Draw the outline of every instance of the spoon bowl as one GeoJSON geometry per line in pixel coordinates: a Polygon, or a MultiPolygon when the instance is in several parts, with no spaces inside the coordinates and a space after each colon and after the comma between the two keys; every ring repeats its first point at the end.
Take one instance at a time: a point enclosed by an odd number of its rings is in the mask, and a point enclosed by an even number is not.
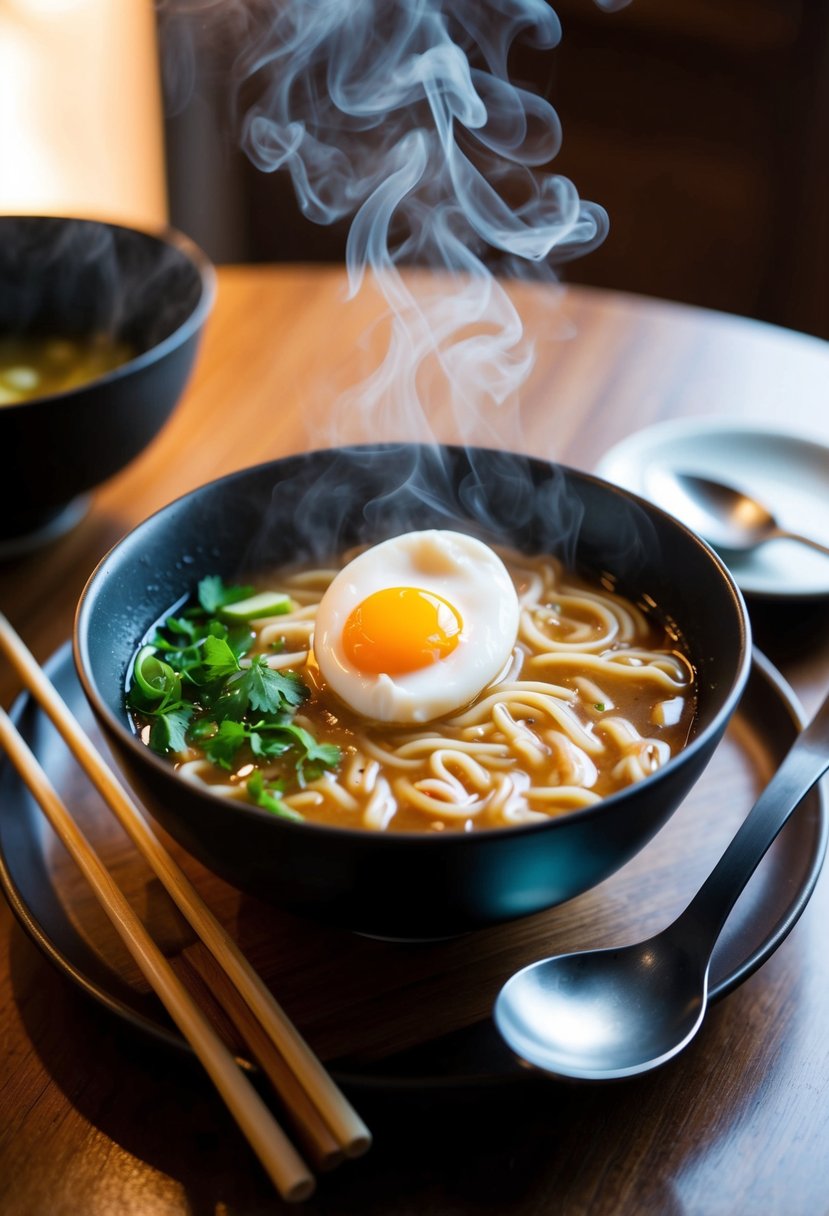
{"type": "Polygon", "coordinates": [[[683,912],[669,927],[646,941],[631,946],[555,956],[529,965],[509,979],[500,991],[493,1012],[495,1024],[506,1043],[524,1063],[556,1077],[587,1080],[610,1080],[644,1073],[674,1058],[693,1038],[703,1022],[708,996],[708,974],[712,953],[728,915],[757,866],[796,807],[829,766],[829,696],[810,724],[803,730],[707,879],[683,912]]]}
{"type": "Polygon", "coordinates": [[[787,539],[807,546],[829,556],[829,547],[809,537],[783,528],[765,505],[739,489],[700,475],[684,472],[669,472],[662,470],[659,474],[659,496],[664,505],[718,549],[727,553],[744,553],[775,539],[787,539]]]}
{"type": "Polygon", "coordinates": [[[530,965],[514,975],[502,989],[495,1006],[495,1017],[500,1033],[520,1058],[540,1070],[562,1077],[591,1080],[624,1078],[655,1067],[671,1059],[694,1037],[703,1019],[707,1001],[707,964],[665,933],[628,947],[562,955],[530,965]]]}

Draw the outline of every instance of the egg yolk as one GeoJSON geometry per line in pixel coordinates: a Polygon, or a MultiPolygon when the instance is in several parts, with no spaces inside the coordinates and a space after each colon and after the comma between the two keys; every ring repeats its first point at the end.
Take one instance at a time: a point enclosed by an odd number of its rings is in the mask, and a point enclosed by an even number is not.
{"type": "Polygon", "coordinates": [[[395,675],[420,669],[446,658],[457,646],[463,623],[460,614],[450,603],[432,592],[410,587],[383,588],[369,596],[354,608],[345,623],[342,636],[343,650],[353,666],[363,673],[395,675]]]}

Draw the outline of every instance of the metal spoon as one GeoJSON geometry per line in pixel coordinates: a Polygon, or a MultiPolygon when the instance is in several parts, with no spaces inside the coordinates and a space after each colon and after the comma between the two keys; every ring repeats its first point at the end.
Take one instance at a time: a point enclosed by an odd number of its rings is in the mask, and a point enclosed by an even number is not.
{"type": "Polygon", "coordinates": [[[679,918],[656,936],[632,946],[561,955],[539,961],[517,972],[503,987],[494,1006],[494,1019],[501,1036],[522,1061],[556,1077],[595,1080],[629,1077],[652,1069],[671,1059],[689,1043],[699,1029],[706,1011],[710,958],[727,916],[759,863],[794,809],[829,767],[829,696],[809,726],[801,733],[706,881],[679,918]]]}
{"type": "Polygon", "coordinates": [[[747,551],[774,539],[789,539],[806,545],[829,556],[829,547],[811,538],[782,528],[772,514],[763,504],[739,490],[711,479],[693,474],[659,470],[657,483],[660,502],[709,541],[715,548],[731,552],[747,551]]]}

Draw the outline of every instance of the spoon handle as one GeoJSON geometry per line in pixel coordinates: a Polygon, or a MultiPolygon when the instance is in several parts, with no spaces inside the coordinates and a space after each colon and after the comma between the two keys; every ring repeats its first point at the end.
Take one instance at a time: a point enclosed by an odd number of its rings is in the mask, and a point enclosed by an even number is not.
{"type": "Polygon", "coordinates": [[[829,547],[807,536],[781,528],[775,528],[774,532],[770,534],[770,538],[781,539],[788,539],[805,545],[817,551],[829,556],[829,547]]]}
{"type": "Polygon", "coordinates": [[[707,939],[712,949],[733,906],[768,849],[793,812],[811,788],[829,768],[829,697],[827,697],[811,722],[799,735],[776,772],[756,802],[713,870],[674,925],[678,937],[690,933],[697,939],[707,939]]]}

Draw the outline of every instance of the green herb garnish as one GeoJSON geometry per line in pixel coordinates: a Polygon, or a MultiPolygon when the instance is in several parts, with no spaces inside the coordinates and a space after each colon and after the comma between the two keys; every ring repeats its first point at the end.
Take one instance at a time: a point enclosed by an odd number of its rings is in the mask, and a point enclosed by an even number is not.
{"type": "Polygon", "coordinates": [[[251,586],[226,586],[220,576],[207,576],[198,583],[198,598],[201,608],[209,615],[214,615],[222,608],[250,597],[255,589],[251,586]]]}
{"type": "Polygon", "coordinates": [[[282,792],[281,783],[275,782],[266,782],[261,772],[257,771],[247,780],[246,787],[252,801],[257,805],[279,817],[302,822],[303,816],[285,804],[278,796],[282,792]]]}
{"type": "Polygon", "coordinates": [[[183,751],[187,745],[186,736],[186,730],[192,716],[192,709],[180,702],[176,707],[154,714],[149,739],[150,745],[155,751],[163,753],[169,751],[174,753],[183,751]]]}
{"type": "Polygon", "coordinates": [[[241,692],[252,709],[267,713],[278,713],[287,708],[296,709],[308,697],[308,691],[301,678],[294,673],[271,669],[268,665],[266,657],[262,655],[252,660],[251,666],[239,676],[239,684],[241,692]]]}
{"type": "MultiPolygon", "coordinates": [[[[209,762],[230,773],[247,763],[266,763],[271,776],[279,780],[267,780],[257,767],[245,784],[251,801],[274,814],[293,819],[303,818],[281,802],[280,793],[302,787],[340,764],[341,752],[337,746],[319,742],[292,718],[310,693],[301,677],[293,671],[271,668],[264,653],[248,656],[255,639],[247,623],[220,619],[228,604],[251,602],[253,588],[228,586],[217,576],[208,576],[198,584],[198,603],[170,615],[136,655],[127,700],[141,726],[149,726],[148,745],[159,754],[182,753],[190,744],[201,749],[209,762]]],[[[269,603],[280,611],[283,598],[289,611],[290,599],[269,594],[269,603]]]]}

